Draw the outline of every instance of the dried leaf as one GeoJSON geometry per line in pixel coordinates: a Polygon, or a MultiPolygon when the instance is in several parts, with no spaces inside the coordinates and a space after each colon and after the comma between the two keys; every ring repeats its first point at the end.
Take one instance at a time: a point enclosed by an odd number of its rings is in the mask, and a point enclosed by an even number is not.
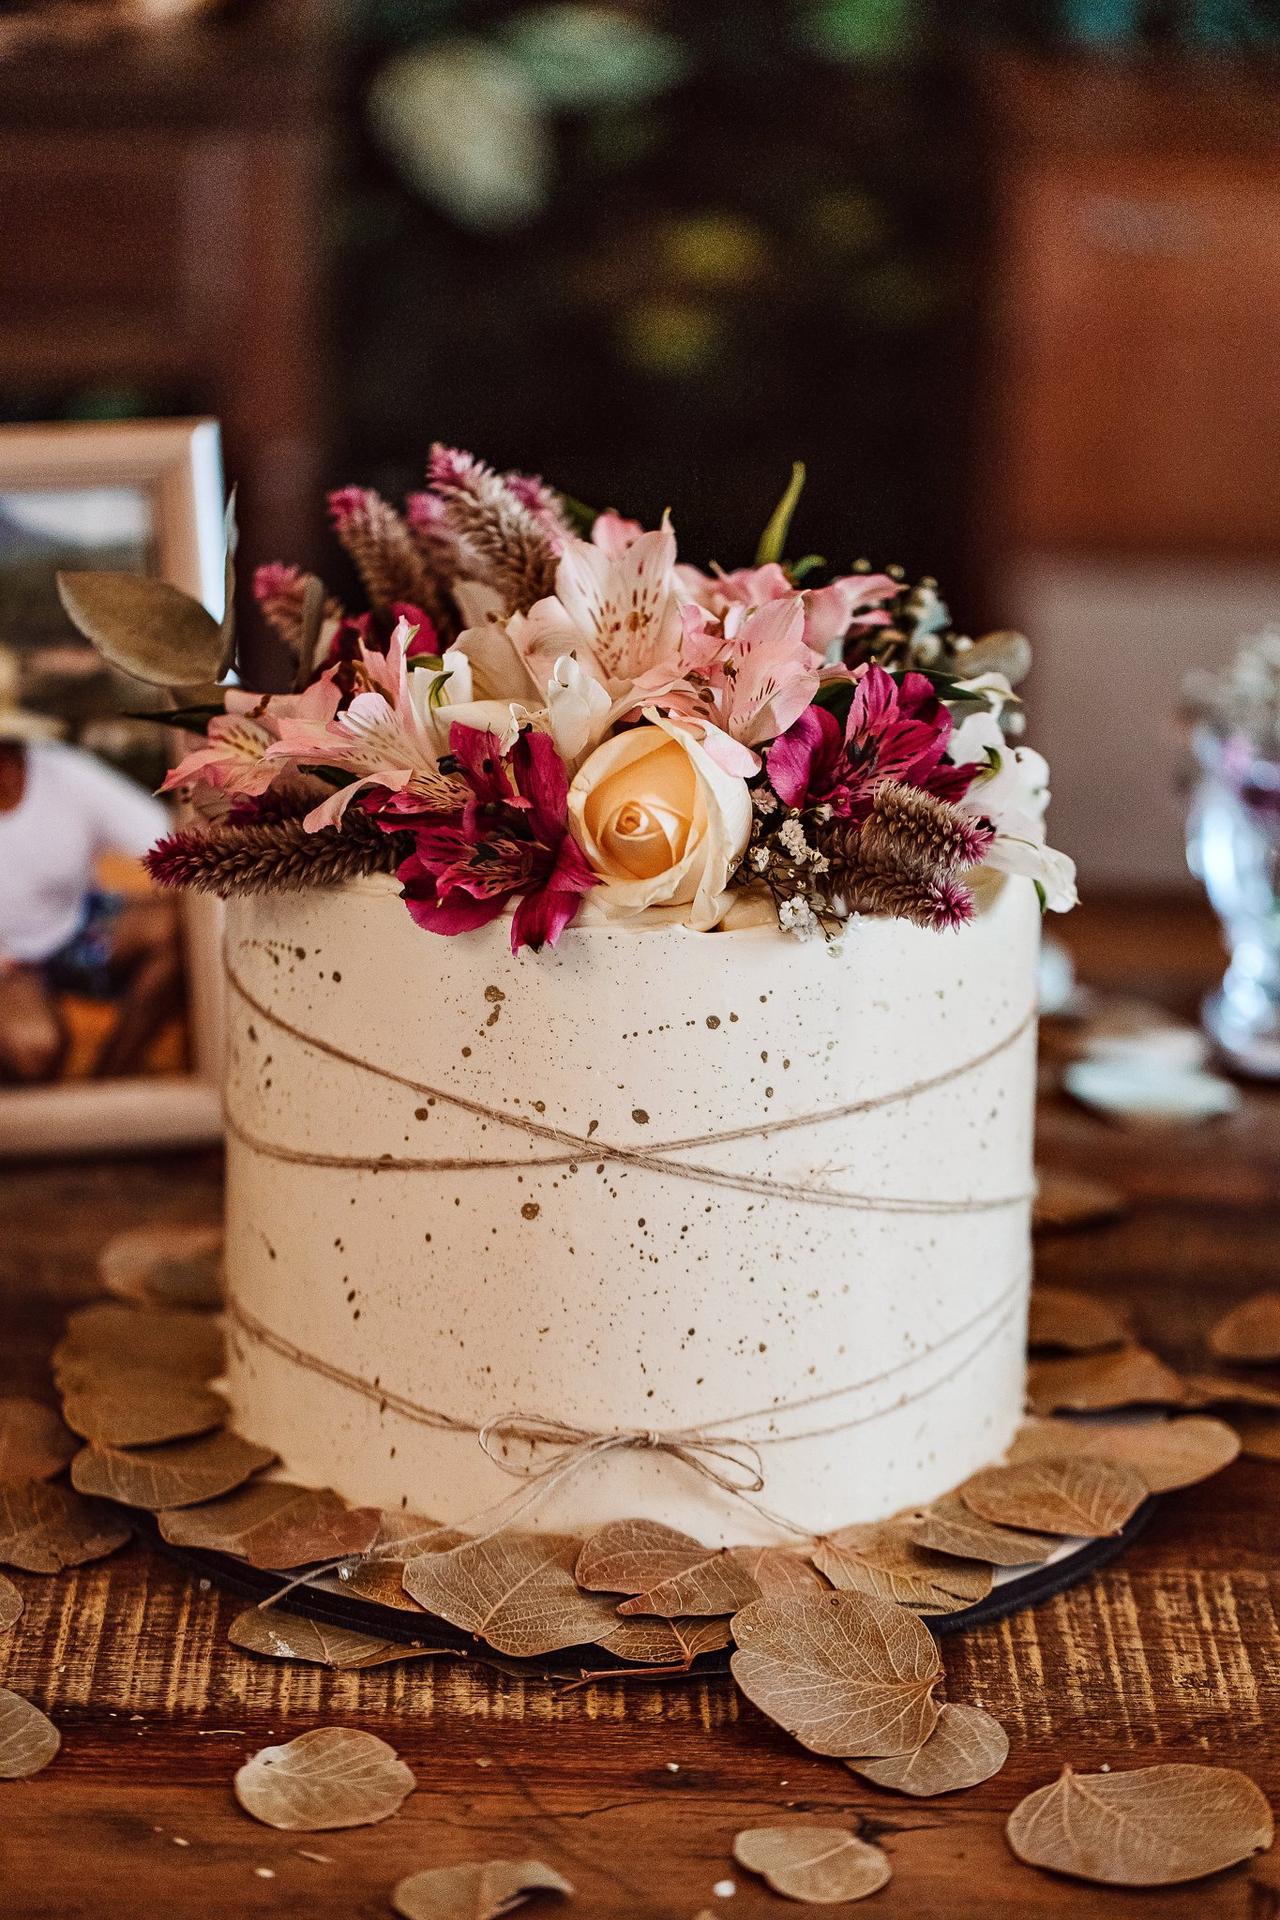
{"type": "Polygon", "coordinates": [[[53,1357],[55,1375],[61,1380],[64,1370],[76,1376],[120,1370],[154,1370],[196,1381],[208,1380],[223,1369],[223,1335],[215,1317],[199,1312],[148,1310],[118,1302],[95,1302],[70,1314],[53,1357]]]}
{"type": "Polygon", "coordinates": [[[919,1545],[938,1553],[987,1562],[991,1567],[1019,1566],[1043,1561],[1062,1545],[1059,1537],[1027,1531],[1017,1531],[997,1525],[969,1511],[958,1498],[950,1496],[917,1515],[911,1527],[911,1538],[919,1545]]]}
{"type": "Polygon", "coordinates": [[[377,1533],[380,1516],[375,1508],[348,1508],[339,1495],[328,1489],[308,1489],[284,1482],[257,1482],[215,1501],[189,1508],[161,1510],[157,1516],[162,1537],[171,1544],[233,1555],[260,1569],[284,1571],[315,1562],[339,1559],[366,1551],[377,1533]]]}
{"type": "Polygon", "coordinates": [[[0,1564],[38,1573],[53,1573],[103,1557],[118,1549],[130,1536],[133,1528],[118,1512],[86,1500],[63,1487],[37,1482],[0,1484],[0,1564]]]}
{"type": "Polygon", "coordinates": [[[418,1613],[425,1611],[402,1586],[407,1559],[425,1551],[446,1551],[466,1541],[466,1534],[419,1515],[393,1510],[382,1513],[380,1527],[365,1559],[338,1570],[338,1577],[345,1588],[361,1598],[402,1611],[418,1613]],[[402,1546],[406,1551],[393,1556],[389,1549],[402,1546]]]}
{"type": "Polygon", "coordinates": [[[1280,1291],[1264,1291],[1253,1296],[1223,1316],[1214,1326],[1209,1336],[1209,1343],[1214,1353],[1225,1360],[1252,1363],[1280,1362],[1280,1291]]]}
{"type": "Polygon", "coordinates": [[[1191,1374],[1184,1377],[1184,1387],[1187,1404],[1200,1407],[1219,1405],[1252,1407],[1280,1410],[1280,1389],[1254,1381],[1244,1381],[1224,1375],[1210,1374],[1191,1374]]]}
{"type": "Polygon", "coordinates": [[[496,1920],[523,1905],[526,1897],[535,1892],[549,1892],[573,1896],[573,1884],[539,1861],[495,1861],[421,1870],[400,1880],[393,1889],[391,1898],[395,1910],[407,1920],[496,1920]]]}
{"type": "Polygon", "coordinates": [[[840,1828],[790,1826],[752,1829],[739,1833],[734,1840],[734,1857],[740,1865],[761,1876],[772,1889],[787,1898],[810,1904],[831,1904],[856,1901],[869,1896],[887,1883],[891,1874],[890,1861],[881,1849],[840,1828]]]}
{"type": "Polygon", "coordinates": [[[1035,1361],[1029,1367],[1027,1397],[1031,1410],[1042,1415],[1060,1411],[1098,1411],[1132,1405],[1179,1405],[1187,1399],[1182,1379],[1149,1351],[1139,1346],[1133,1345],[1110,1351],[1035,1361]]]}
{"type": "Polygon", "coordinates": [[[1067,1228],[1088,1225],[1116,1217],[1126,1210],[1127,1202],[1123,1193],[1105,1182],[1082,1176],[1043,1172],[1038,1175],[1037,1191],[1033,1209],[1033,1227],[1037,1230],[1067,1228]]]}
{"type": "Polygon", "coordinates": [[[302,1661],[341,1670],[357,1670],[419,1657],[445,1649],[389,1641],[370,1634],[335,1626],[274,1607],[250,1607],[238,1614],[228,1631],[229,1642],[240,1649],[279,1659],[302,1661]]]}
{"type": "Polygon", "coordinates": [[[1003,1767],[1009,1751],[1008,1736],[996,1720],[978,1706],[943,1704],[933,1733],[915,1753],[886,1759],[848,1761],[850,1768],[876,1785],[919,1798],[970,1788],[993,1776],[1003,1767]]]}
{"type": "Polygon", "coordinates": [[[916,1616],[888,1602],[858,1593],[832,1593],[797,1599],[754,1602],[733,1620],[737,1649],[730,1663],[737,1684],[754,1704],[812,1751],[842,1757],[877,1757],[915,1751],[930,1736],[939,1714],[932,1690],[943,1674],[933,1637],[916,1616]]]}
{"type": "Polygon", "coordinates": [[[415,1776],[386,1742],[361,1730],[343,1727],[315,1729],[284,1744],[261,1749],[235,1774],[234,1791],[244,1810],[266,1825],[293,1831],[318,1831],[377,1823],[395,1813],[416,1784],[415,1776]]]}
{"type": "Polygon", "coordinates": [[[1252,1458],[1280,1462],[1280,1419],[1268,1412],[1242,1411],[1233,1415],[1232,1424],[1240,1440],[1242,1452],[1252,1458]]]}
{"type": "Polygon", "coordinates": [[[1178,1764],[1080,1776],[1065,1768],[1059,1780],[1026,1796],[1012,1812],[1005,1829],[1011,1849],[1025,1863],[1103,1884],[1137,1886],[1171,1885],[1197,1879],[1232,1865],[1271,1845],[1274,1832],[1271,1812],[1260,1790],[1246,1775],[1230,1768],[1178,1764]]]}
{"type": "Polygon", "coordinates": [[[623,1621],[595,1644],[628,1664],[688,1667],[699,1655],[722,1650],[733,1642],[728,1618],[672,1619],[650,1616],[623,1621]]]}
{"type": "Polygon", "coordinates": [[[129,1506],[152,1509],[185,1507],[226,1494],[275,1461],[275,1454],[226,1430],[207,1437],[151,1447],[141,1454],[93,1444],[78,1453],[71,1466],[72,1484],[83,1493],[109,1498],[129,1506]]]}
{"type": "Polygon", "coordinates": [[[1147,1497],[1147,1484],[1135,1470],[1086,1455],[1074,1458],[1052,1457],[991,1468],[976,1474],[959,1489],[960,1500],[973,1512],[1000,1525],[1071,1537],[1093,1538],[1118,1534],[1147,1497]]]}
{"type": "Polygon", "coordinates": [[[802,1551],[778,1547],[740,1547],[730,1549],[732,1556],[739,1560],[755,1583],[763,1599],[778,1599],[828,1591],[828,1583],[802,1551]]]}
{"type": "Polygon", "coordinates": [[[405,1565],[405,1589],[430,1612],[479,1638],[499,1651],[523,1659],[567,1647],[596,1641],[618,1624],[611,1600],[582,1593],[573,1578],[580,1542],[567,1536],[502,1533],[443,1552],[418,1554],[405,1565]]]}
{"type": "Polygon", "coordinates": [[[99,1273],[105,1288],[121,1299],[167,1308],[214,1309],[221,1304],[223,1293],[221,1264],[224,1233],[219,1226],[150,1225],[116,1235],[99,1256],[99,1273]]]}
{"type": "Polygon", "coordinates": [[[101,571],[60,571],[55,578],[62,604],[71,621],[109,663],[138,680],[171,689],[203,687],[218,680],[226,662],[229,638],[223,627],[197,599],[165,581],[135,574],[101,571]]]}
{"type": "Polygon", "coordinates": [[[9,1629],[20,1618],[24,1609],[24,1602],[22,1594],[16,1585],[4,1575],[0,1573],[0,1631],[9,1629]]]}
{"type": "Polygon", "coordinates": [[[225,1399],[202,1383],[150,1368],[125,1369],[116,1367],[93,1372],[80,1372],[78,1362],[68,1362],[62,1376],[63,1412],[67,1424],[86,1440],[107,1447],[149,1446],[192,1437],[222,1426],[229,1412],[225,1399]]]}
{"type": "Polygon", "coordinates": [[[0,1687],[0,1779],[10,1780],[30,1777],[48,1765],[60,1748],[60,1736],[57,1729],[45,1714],[21,1696],[0,1687]]]}
{"type": "Polygon", "coordinates": [[[991,1565],[949,1558],[929,1551],[912,1540],[910,1523],[889,1522],[847,1528],[819,1543],[812,1556],[815,1567],[838,1589],[868,1593],[920,1612],[952,1613],[988,1595],[993,1581],[991,1565]]]}
{"type": "Polygon", "coordinates": [[[77,1442],[54,1410],[30,1398],[0,1398],[0,1481],[9,1482],[50,1478],[65,1467],[77,1448],[77,1442]]]}
{"type": "Polygon", "coordinates": [[[1026,1424],[1016,1436],[1008,1454],[1012,1463],[1049,1457],[1090,1457],[1132,1468],[1143,1479],[1150,1493],[1162,1493],[1197,1483],[1228,1466],[1240,1450],[1235,1432],[1223,1422],[1199,1415],[1166,1419],[1103,1423],[1053,1419],[1026,1424]]]}
{"type": "Polygon", "coordinates": [[[648,1590],[618,1604],[619,1616],[652,1615],[667,1617],[715,1617],[734,1613],[760,1596],[760,1589],[742,1562],[725,1550],[713,1551],[698,1546],[695,1558],[683,1571],[659,1582],[648,1590]]]}
{"type": "Polygon", "coordinates": [[[1108,1303],[1078,1289],[1038,1284],[1031,1292],[1028,1343],[1031,1349],[1053,1349],[1076,1353],[1087,1353],[1126,1344],[1130,1337],[1122,1319],[1108,1303]]]}

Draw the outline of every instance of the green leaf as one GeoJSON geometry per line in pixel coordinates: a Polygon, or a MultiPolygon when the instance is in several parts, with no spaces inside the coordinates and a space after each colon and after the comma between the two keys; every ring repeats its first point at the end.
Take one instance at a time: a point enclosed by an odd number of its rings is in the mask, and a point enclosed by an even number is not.
{"type": "Polygon", "coordinates": [[[598,515],[597,510],[569,495],[558,493],[558,498],[565,517],[575,532],[584,538],[589,537],[591,529],[598,515]]]}
{"type": "Polygon", "coordinates": [[[792,465],[791,477],[760,538],[755,557],[757,567],[781,561],[794,513],[805,484],[806,472],[804,463],[796,461],[792,465]]]}
{"type": "Polygon", "coordinates": [[[827,563],[825,557],[817,554],[808,554],[796,561],[786,564],[786,570],[793,584],[798,585],[810,574],[825,567],[827,563]]]}
{"type": "Polygon", "coordinates": [[[222,703],[196,704],[174,709],[162,708],[124,712],[123,718],[146,721],[202,735],[207,734],[209,722],[215,717],[224,717],[226,709],[222,703]]]}

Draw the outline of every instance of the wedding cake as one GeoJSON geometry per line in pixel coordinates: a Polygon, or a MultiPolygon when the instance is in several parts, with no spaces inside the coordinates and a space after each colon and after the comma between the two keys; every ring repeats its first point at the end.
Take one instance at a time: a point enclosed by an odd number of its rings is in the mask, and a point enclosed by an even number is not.
{"type": "MultiPolygon", "coordinates": [[[[1035,987],[1040,911],[1073,900],[1070,864],[1044,844],[1045,763],[1017,743],[1021,638],[958,636],[932,586],[862,569],[819,586],[783,559],[788,512],[775,513],[752,568],[708,574],[677,562],[674,532],[600,514],[582,535],[550,488],[437,448],[426,488],[399,514],[376,494],[344,488],[330,508],[372,603],[354,616],[295,568],[260,570],[258,604],[298,662],[293,691],[261,695],[225,684],[215,705],[180,716],[206,735],[169,777],[203,814],[150,857],[156,879],[227,896],[227,1389],[237,1430],[274,1450],[289,1478],[475,1531],[503,1524],[571,1533],[623,1516],[662,1520],[711,1544],[810,1536],[929,1501],[1004,1450],[1021,1415],[1029,1250],[1035,987]]],[[[110,656],[139,670],[138,646],[84,577],[67,600],[110,656]]]]}

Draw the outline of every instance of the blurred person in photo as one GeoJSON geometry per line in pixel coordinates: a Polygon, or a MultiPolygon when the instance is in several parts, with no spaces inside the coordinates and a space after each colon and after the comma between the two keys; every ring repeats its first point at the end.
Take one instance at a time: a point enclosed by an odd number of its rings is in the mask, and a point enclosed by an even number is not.
{"type": "Polygon", "coordinates": [[[16,656],[0,648],[0,1084],[38,1084],[57,1080],[65,1069],[71,1037],[65,1011],[66,996],[111,1004],[113,1019],[94,1051],[90,1072],[97,1079],[139,1072],[152,1039],[183,1007],[183,981],[177,912],[162,898],[132,898],[102,886],[102,861],[113,855],[134,863],[169,826],[167,810],[144,789],[91,754],[57,739],[57,724],[19,705],[16,656]]]}

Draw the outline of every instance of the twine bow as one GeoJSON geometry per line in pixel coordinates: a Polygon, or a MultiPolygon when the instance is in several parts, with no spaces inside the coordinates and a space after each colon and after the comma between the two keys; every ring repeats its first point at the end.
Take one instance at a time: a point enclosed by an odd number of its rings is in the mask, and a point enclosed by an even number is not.
{"type": "Polygon", "coordinates": [[[513,1411],[489,1421],[479,1430],[478,1441],[487,1458],[503,1472],[537,1486],[543,1495],[591,1460],[616,1451],[646,1450],[668,1454],[729,1495],[744,1495],[762,1492],[765,1482],[762,1457],[754,1442],[729,1436],[710,1435],[696,1429],[619,1429],[605,1432],[593,1431],[565,1422],[513,1411]],[[512,1461],[505,1448],[512,1439],[552,1450],[541,1463],[532,1458],[512,1461]]]}

